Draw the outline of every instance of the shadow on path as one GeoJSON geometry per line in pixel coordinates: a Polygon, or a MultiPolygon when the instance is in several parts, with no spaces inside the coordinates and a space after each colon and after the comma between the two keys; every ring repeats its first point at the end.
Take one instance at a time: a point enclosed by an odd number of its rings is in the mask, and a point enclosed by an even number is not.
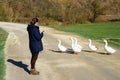
{"type": "MultiPolygon", "coordinates": [[[[49,49],[51,51],[57,53],[63,53],[74,54],[74,51],[71,49],[67,49],[67,51],[63,52],[62,51],[49,49]]],[[[83,52],[94,53],[105,55],[111,55],[104,52],[100,52],[87,50],[82,50],[83,52]]]]}
{"type": "Polygon", "coordinates": [[[107,55],[107,53],[103,52],[92,51],[88,50],[82,50],[82,51],[90,53],[95,53],[100,54],[107,55]]]}
{"type": "Polygon", "coordinates": [[[71,50],[73,49],[67,49],[67,51],[63,52],[62,51],[49,49],[50,51],[58,53],[64,53],[73,54],[75,53],[71,50]]]}
{"type": "Polygon", "coordinates": [[[11,63],[16,66],[21,68],[25,70],[23,71],[25,71],[29,74],[30,74],[30,70],[28,69],[28,65],[27,65],[23,63],[21,62],[23,61],[16,61],[12,59],[8,59],[7,62],[11,63]]]}

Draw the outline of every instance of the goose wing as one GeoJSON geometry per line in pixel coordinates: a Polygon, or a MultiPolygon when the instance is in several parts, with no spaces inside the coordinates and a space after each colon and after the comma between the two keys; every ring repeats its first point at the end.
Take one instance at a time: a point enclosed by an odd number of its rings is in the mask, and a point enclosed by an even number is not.
{"type": "Polygon", "coordinates": [[[98,48],[94,45],[89,45],[90,49],[96,51],[98,48]]]}
{"type": "Polygon", "coordinates": [[[109,53],[115,53],[116,51],[116,50],[109,46],[107,46],[106,49],[109,53]]]}
{"type": "Polygon", "coordinates": [[[58,48],[60,51],[66,51],[67,49],[65,46],[61,45],[59,45],[58,48]]]}

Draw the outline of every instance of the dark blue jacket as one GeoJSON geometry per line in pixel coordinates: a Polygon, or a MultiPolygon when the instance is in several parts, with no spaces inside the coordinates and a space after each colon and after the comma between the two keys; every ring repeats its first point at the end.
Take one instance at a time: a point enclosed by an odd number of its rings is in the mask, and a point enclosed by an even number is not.
{"type": "Polygon", "coordinates": [[[43,47],[42,40],[41,40],[43,36],[43,32],[41,33],[40,34],[39,27],[38,26],[32,25],[28,25],[27,29],[29,36],[29,47],[32,54],[34,53],[38,53],[43,50],[43,47]]]}

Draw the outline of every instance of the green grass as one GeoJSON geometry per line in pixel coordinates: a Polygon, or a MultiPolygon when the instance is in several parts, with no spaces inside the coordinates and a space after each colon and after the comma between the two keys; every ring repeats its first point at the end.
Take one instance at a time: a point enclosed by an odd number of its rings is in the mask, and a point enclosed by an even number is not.
{"type": "Polygon", "coordinates": [[[8,33],[2,29],[0,27],[0,80],[3,80],[5,73],[5,67],[4,54],[4,49],[3,51],[5,43],[8,33]]]}
{"type": "Polygon", "coordinates": [[[113,45],[120,46],[120,39],[114,39],[115,38],[120,38],[120,22],[116,22],[112,23],[106,23],[92,24],[81,24],[75,25],[63,26],[55,27],[55,29],[59,30],[73,33],[83,36],[87,38],[90,38],[96,40],[101,40],[105,38],[110,38],[113,40],[109,40],[109,42],[113,44],[113,45]]]}

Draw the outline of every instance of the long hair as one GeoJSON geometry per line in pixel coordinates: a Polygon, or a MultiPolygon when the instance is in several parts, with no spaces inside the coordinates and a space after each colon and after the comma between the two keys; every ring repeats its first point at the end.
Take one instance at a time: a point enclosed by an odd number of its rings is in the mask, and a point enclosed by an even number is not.
{"type": "Polygon", "coordinates": [[[32,19],[30,23],[32,25],[33,25],[37,22],[39,22],[39,19],[35,17],[35,18],[32,19]]]}

